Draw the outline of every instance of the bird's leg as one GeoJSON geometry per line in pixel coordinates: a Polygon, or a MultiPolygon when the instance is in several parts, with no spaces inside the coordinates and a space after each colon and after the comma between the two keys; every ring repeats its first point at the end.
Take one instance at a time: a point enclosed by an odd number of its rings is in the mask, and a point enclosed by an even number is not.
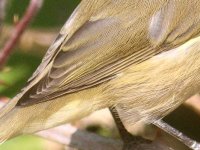
{"type": "Polygon", "coordinates": [[[111,108],[109,108],[110,111],[112,115],[117,127],[119,131],[119,133],[124,143],[128,142],[128,141],[132,140],[133,136],[126,130],[122,122],[121,123],[121,119],[120,119],[117,111],[115,107],[111,108]]]}
{"type": "Polygon", "coordinates": [[[150,143],[150,141],[142,138],[143,137],[134,136],[127,131],[122,122],[115,107],[111,107],[113,108],[109,108],[110,111],[113,117],[117,127],[119,131],[120,135],[121,138],[124,143],[124,145],[123,150],[128,150],[130,145],[132,145],[134,143],[150,143]]]}
{"type": "Polygon", "coordinates": [[[168,124],[161,120],[159,120],[153,123],[153,124],[159,128],[163,130],[176,138],[184,144],[190,148],[194,150],[200,150],[200,143],[197,142],[193,140],[186,136],[182,133],[168,124]]]}

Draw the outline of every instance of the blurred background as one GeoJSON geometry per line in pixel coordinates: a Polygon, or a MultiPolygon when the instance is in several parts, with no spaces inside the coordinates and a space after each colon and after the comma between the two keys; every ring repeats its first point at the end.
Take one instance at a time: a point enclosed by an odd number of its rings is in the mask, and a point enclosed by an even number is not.
{"type": "MultiPolygon", "coordinates": [[[[0,98],[7,97],[11,98],[16,95],[19,91],[25,84],[27,79],[29,78],[40,62],[42,57],[51,43],[54,39],[58,33],[60,29],[79,2],[81,0],[57,0],[59,1],[51,0],[45,0],[43,5],[37,16],[34,19],[31,24],[22,37],[20,41],[10,57],[8,62],[0,73],[0,98]]],[[[23,137],[16,138],[0,146],[0,150],[55,150],[59,150],[64,149],[62,146],[54,144],[40,138],[35,137],[31,136],[21,136],[23,137]]],[[[30,1],[28,0],[7,0],[6,13],[3,28],[1,35],[1,48],[5,42],[12,32],[14,24],[14,22],[22,17],[30,1]]]]}
{"type": "MultiPolygon", "coordinates": [[[[77,6],[80,0],[45,0],[43,5],[41,9],[21,38],[14,50],[7,63],[4,67],[0,72],[0,99],[6,99],[11,98],[16,95],[25,84],[28,79],[39,64],[44,54],[49,46],[53,41],[58,33],[60,29],[76,6],[77,6]]],[[[167,122],[195,140],[200,141],[200,108],[199,110],[200,103],[199,96],[195,96],[187,103],[183,105],[171,114],[165,118],[166,123],[167,122]]],[[[9,141],[0,146],[0,150],[64,150],[64,146],[35,136],[23,136],[16,138],[9,141]]],[[[23,15],[29,3],[29,0],[7,0],[6,14],[1,34],[1,38],[0,42],[1,48],[5,42],[12,33],[15,24],[23,15]]],[[[85,128],[89,131],[97,133],[104,136],[115,137],[119,137],[115,127],[111,116],[107,116],[109,117],[103,121],[98,119],[89,125],[90,126],[85,125],[87,121],[81,123],[73,123],[77,126],[81,128],[85,128]],[[96,122],[103,124],[105,126],[99,126],[96,122]]]]}

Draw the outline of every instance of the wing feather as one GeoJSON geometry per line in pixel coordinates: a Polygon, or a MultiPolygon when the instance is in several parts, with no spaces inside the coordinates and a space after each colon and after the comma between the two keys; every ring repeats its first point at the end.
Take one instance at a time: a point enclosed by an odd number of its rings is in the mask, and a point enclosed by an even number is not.
{"type": "MultiPolygon", "coordinates": [[[[63,35],[59,37],[56,46],[52,46],[44,59],[42,64],[39,68],[40,71],[51,62],[49,72],[31,88],[27,91],[23,97],[19,100],[18,105],[29,105],[50,100],[60,96],[93,87],[113,79],[125,69],[129,66],[134,64],[136,65],[164,51],[166,51],[176,47],[194,37],[197,36],[196,30],[200,31],[200,25],[199,27],[200,18],[199,13],[193,13],[199,20],[192,20],[188,25],[188,14],[189,10],[185,4],[183,9],[187,12],[183,13],[176,7],[177,1],[172,0],[167,3],[160,9],[156,12],[144,10],[145,15],[136,14],[124,14],[127,15],[131,15],[127,18],[134,18],[132,22],[127,24],[123,18],[118,18],[118,16],[106,17],[99,18],[98,20],[92,20],[88,19],[68,36],[69,34],[64,35],[62,30],[63,35]],[[179,13],[182,13],[180,18],[177,17],[179,13]],[[137,20],[133,17],[137,15],[137,20]],[[173,10],[174,14],[169,12],[173,10]],[[182,37],[185,33],[187,36],[182,37]],[[179,31],[179,27],[183,29],[179,31]]],[[[33,75],[33,78],[37,78],[37,75],[33,75]]],[[[40,74],[37,70],[35,74],[40,74]]]]}

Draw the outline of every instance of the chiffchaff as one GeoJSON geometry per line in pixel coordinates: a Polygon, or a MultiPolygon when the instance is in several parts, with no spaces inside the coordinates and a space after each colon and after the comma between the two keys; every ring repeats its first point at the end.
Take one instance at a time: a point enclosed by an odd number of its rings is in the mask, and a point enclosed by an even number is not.
{"type": "Polygon", "coordinates": [[[200,0],[194,0],[190,1],[186,0],[82,0],[64,26],[61,30],[59,35],[47,52],[41,64],[29,80],[27,86],[2,109],[0,113],[0,141],[4,141],[20,134],[31,133],[49,128],[81,118],[97,110],[107,107],[116,107],[121,118],[127,129],[136,123],[141,121],[151,123],[163,117],[182,104],[185,100],[198,92],[200,88],[200,82],[199,78],[200,70],[200,0]]]}

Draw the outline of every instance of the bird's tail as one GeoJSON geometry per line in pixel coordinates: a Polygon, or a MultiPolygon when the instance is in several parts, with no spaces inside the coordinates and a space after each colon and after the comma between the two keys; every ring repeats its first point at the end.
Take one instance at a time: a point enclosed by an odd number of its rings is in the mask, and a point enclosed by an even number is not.
{"type": "Polygon", "coordinates": [[[16,109],[12,109],[11,111],[6,114],[2,117],[0,119],[0,144],[13,137],[17,135],[18,133],[19,135],[20,128],[18,128],[23,126],[19,124],[23,124],[22,119],[21,122],[18,115],[16,115],[18,110],[16,109]]]}
{"type": "Polygon", "coordinates": [[[70,122],[81,118],[89,114],[95,110],[96,110],[90,100],[86,100],[74,99],[72,100],[63,98],[63,99],[54,100],[29,106],[25,107],[14,107],[11,109],[11,105],[13,106],[13,104],[8,104],[9,105],[4,107],[5,112],[3,111],[1,112],[5,114],[0,118],[0,143],[1,143],[13,137],[17,136],[21,134],[28,134],[32,133],[53,127],[57,126],[61,124],[70,122]]]}
{"type": "Polygon", "coordinates": [[[19,98],[18,95],[16,96],[6,104],[2,103],[0,105],[0,118],[1,118],[11,110],[13,109],[18,101],[19,98]]]}
{"type": "Polygon", "coordinates": [[[16,128],[15,124],[18,119],[17,117],[19,116],[15,115],[14,115],[17,111],[17,109],[14,109],[14,108],[16,104],[18,99],[17,100],[17,95],[16,97],[9,101],[6,105],[2,103],[1,102],[0,111],[0,144],[7,140],[8,139],[12,137],[13,137],[16,132],[17,129],[16,128]]]}

